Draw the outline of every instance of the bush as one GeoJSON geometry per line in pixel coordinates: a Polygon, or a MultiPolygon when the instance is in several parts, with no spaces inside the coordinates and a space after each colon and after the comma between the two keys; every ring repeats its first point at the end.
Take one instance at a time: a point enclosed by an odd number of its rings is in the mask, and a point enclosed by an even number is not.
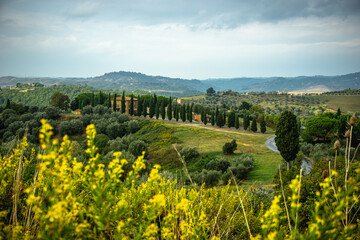
{"type": "Polygon", "coordinates": [[[14,134],[15,134],[17,130],[24,127],[24,123],[21,121],[16,121],[12,123],[8,126],[8,128],[7,129],[13,133],[14,134]]]}
{"type": "Polygon", "coordinates": [[[131,142],[128,148],[128,151],[136,157],[141,156],[143,151],[147,152],[147,146],[145,142],[141,140],[136,140],[132,142],[131,142]]]}
{"type": "Polygon", "coordinates": [[[195,158],[199,156],[199,152],[195,149],[197,148],[189,147],[183,147],[185,148],[181,149],[180,154],[186,162],[188,162],[195,158]]]}
{"type": "Polygon", "coordinates": [[[23,114],[20,118],[20,119],[22,122],[26,122],[32,120],[33,119],[33,115],[30,113],[27,113],[23,114]]]}
{"type": "Polygon", "coordinates": [[[206,186],[211,187],[216,186],[221,178],[221,171],[203,169],[202,172],[198,173],[199,172],[195,172],[190,175],[193,181],[199,185],[202,185],[204,182],[206,186]]]}
{"type": "Polygon", "coordinates": [[[223,172],[226,172],[228,168],[229,168],[231,164],[227,160],[223,159],[213,159],[215,160],[211,160],[206,166],[206,169],[211,170],[215,170],[223,172]]]}
{"type": "Polygon", "coordinates": [[[111,113],[111,109],[108,108],[102,105],[99,105],[95,106],[93,109],[92,107],[92,112],[95,114],[103,115],[109,113],[111,113]]]}
{"type": "Polygon", "coordinates": [[[107,146],[109,139],[109,137],[107,135],[103,134],[97,134],[94,140],[95,146],[101,151],[107,146]]]}
{"type": "Polygon", "coordinates": [[[70,121],[67,121],[60,123],[59,128],[60,134],[63,136],[67,134],[68,135],[73,135],[80,134],[83,132],[83,128],[82,123],[81,121],[77,119],[74,119],[70,121]]]}
{"type": "Polygon", "coordinates": [[[132,120],[128,122],[127,125],[127,133],[136,133],[140,128],[140,126],[137,120],[132,120]]]}
{"type": "Polygon", "coordinates": [[[125,124],[115,123],[110,123],[106,128],[106,134],[112,139],[114,139],[118,137],[123,137],[126,133],[126,126],[125,124]]]}
{"type": "Polygon", "coordinates": [[[119,151],[128,150],[130,143],[134,141],[134,137],[132,135],[128,135],[128,136],[121,137],[123,138],[117,137],[116,139],[112,140],[109,141],[108,144],[111,151],[119,151]]]}
{"type": "Polygon", "coordinates": [[[311,143],[302,142],[301,144],[300,142],[300,151],[303,152],[304,155],[309,156],[310,154],[310,152],[313,146],[311,143]]]}
{"type": "Polygon", "coordinates": [[[81,112],[83,116],[84,115],[91,114],[93,113],[93,109],[92,106],[88,105],[84,107],[83,107],[81,112]]]}
{"type": "Polygon", "coordinates": [[[229,143],[225,143],[225,145],[223,147],[223,152],[224,154],[228,154],[229,155],[234,153],[234,152],[237,148],[236,140],[233,140],[229,143]]]}
{"type": "Polygon", "coordinates": [[[53,119],[55,120],[59,118],[60,116],[60,110],[58,108],[52,107],[46,107],[45,111],[49,119],[53,119]]]}

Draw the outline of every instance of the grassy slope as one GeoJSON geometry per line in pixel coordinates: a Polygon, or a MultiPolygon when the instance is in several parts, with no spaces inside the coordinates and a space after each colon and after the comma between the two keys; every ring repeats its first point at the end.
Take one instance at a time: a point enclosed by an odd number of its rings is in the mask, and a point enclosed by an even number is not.
{"type": "MultiPolygon", "coordinates": [[[[149,147],[150,153],[149,157],[152,162],[160,163],[166,169],[172,170],[182,167],[179,161],[176,153],[171,144],[175,143],[185,147],[196,147],[199,151],[202,157],[206,156],[213,157],[224,157],[222,151],[222,147],[226,142],[230,142],[232,139],[236,139],[238,146],[235,156],[244,153],[249,153],[255,157],[255,168],[250,174],[248,183],[260,182],[262,184],[270,184],[280,162],[281,158],[279,154],[273,152],[266,148],[265,143],[266,139],[272,135],[257,133],[253,133],[246,131],[240,131],[232,129],[207,126],[196,124],[170,122],[150,121],[145,127],[136,134],[149,143],[149,147]]],[[[188,168],[192,170],[196,169],[196,165],[200,166],[206,163],[197,163],[189,164],[188,168]]],[[[230,161],[234,156],[226,156],[230,161]]],[[[202,161],[201,157],[198,161],[202,161]]]]}
{"type": "Polygon", "coordinates": [[[331,96],[321,96],[319,97],[327,100],[329,101],[325,104],[331,109],[334,110],[337,110],[339,106],[340,108],[343,112],[359,112],[360,110],[360,95],[355,96],[339,95],[335,95],[331,96]]]}

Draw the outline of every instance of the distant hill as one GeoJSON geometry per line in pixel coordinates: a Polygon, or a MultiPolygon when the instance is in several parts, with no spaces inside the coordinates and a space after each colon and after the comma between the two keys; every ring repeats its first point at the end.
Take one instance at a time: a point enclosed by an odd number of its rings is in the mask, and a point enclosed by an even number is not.
{"type": "Polygon", "coordinates": [[[212,87],[217,91],[222,91],[230,89],[234,91],[242,92],[257,91],[299,91],[303,92],[318,91],[334,91],[349,88],[355,89],[360,87],[360,72],[336,76],[310,76],[288,77],[249,78],[216,79],[198,80],[195,79],[191,80],[176,78],[172,78],[160,76],[151,76],[140,73],[119,71],[121,72],[115,72],[107,73],[101,76],[85,78],[20,78],[8,76],[0,78],[0,87],[17,85],[15,83],[33,83],[38,82],[47,86],[64,84],[69,85],[88,85],[96,88],[111,89],[118,89],[135,90],[139,89],[156,93],[167,96],[171,95],[176,97],[197,95],[205,92],[207,88],[212,87]]]}

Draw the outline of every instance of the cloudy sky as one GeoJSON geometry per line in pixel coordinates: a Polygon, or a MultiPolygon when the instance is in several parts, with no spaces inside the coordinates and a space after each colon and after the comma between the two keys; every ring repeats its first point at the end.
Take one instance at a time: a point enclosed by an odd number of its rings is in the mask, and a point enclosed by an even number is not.
{"type": "Polygon", "coordinates": [[[11,75],[15,76],[86,77],[95,76],[114,71],[131,71],[163,76],[201,79],[223,77],[259,76],[337,75],[360,71],[360,0],[127,0],[110,1],[103,0],[93,1],[71,0],[0,0],[0,76],[11,75]]]}

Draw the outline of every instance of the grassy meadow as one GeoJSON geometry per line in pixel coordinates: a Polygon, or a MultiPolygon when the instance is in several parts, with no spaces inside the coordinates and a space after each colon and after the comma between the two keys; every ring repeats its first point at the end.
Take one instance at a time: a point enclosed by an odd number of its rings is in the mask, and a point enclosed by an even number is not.
{"type": "Polygon", "coordinates": [[[359,112],[360,110],[360,95],[331,95],[327,96],[325,95],[323,96],[318,96],[322,99],[326,100],[326,106],[332,110],[336,110],[340,107],[341,110],[345,112],[359,112]]]}
{"type": "Polygon", "coordinates": [[[175,150],[172,145],[173,143],[179,149],[183,147],[196,147],[201,156],[187,165],[189,171],[201,170],[207,163],[210,159],[214,158],[223,157],[230,161],[235,157],[245,153],[251,154],[255,160],[255,166],[245,183],[250,183],[271,184],[274,176],[281,161],[281,156],[271,151],[265,146],[265,142],[269,137],[274,135],[269,134],[255,133],[248,131],[238,130],[226,128],[219,128],[215,126],[177,122],[163,121],[148,121],[145,126],[135,135],[142,136],[142,139],[149,143],[149,158],[152,163],[158,163],[162,165],[164,169],[175,171],[182,168],[182,165],[175,150]],[[234,155],[229,156],[223,154],[222,150],[223,144],[235,139],[238,146],[234,155]]]}

